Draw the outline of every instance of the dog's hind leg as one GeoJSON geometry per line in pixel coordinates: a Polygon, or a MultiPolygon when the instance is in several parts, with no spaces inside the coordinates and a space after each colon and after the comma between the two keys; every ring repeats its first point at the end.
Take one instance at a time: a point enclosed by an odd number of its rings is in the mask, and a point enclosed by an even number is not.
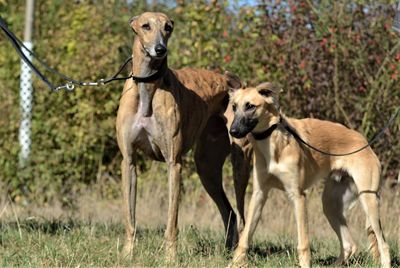
{"type": "Polygon", "coordinates": [[[195,164],[202,183],[207,192],[216,204],[222,217],[226,233],[226,248],[231,249],[237,244],[238,236],[236,215],[227,198],[222,185],[222,170],[225,159],[229,153],[230,148],[229,139],[226,128],[222,120],[219,124],[219,119],[210,119],[210,121],[197,142],[195,153],[195,164]],[[221,127],[221,132],[215,133],[217,127],[221,127]],[[210,133],[211,128],[213,131],[210,133]]]}
{"type": "Polygon", "coordinates": [[[376,240],[377,242],[381,260],[382,267],[390,267],[390,258],[389,247],[384,239],[380,221],[379,216],[379,211],[378,199],[376,195],[372,193],[364,193],[366,194],[361,194],[359,198],[364,210],[367,215],[367,220],[369,221],[370,227],[375,235],[376,240]]]}
{"type": "Polygon", "coordinates": [[[381,267],[391,267],[389,247],[384,238],[380,220],[379,209],[378,191],[379,189],[380,176],[379,165],[366,165],[361,168],[359,166],[358,169],[353,170],[350,174],[353,178],[358,190],[359,194],[359,199],[365,212],[370,226],[366,229],[372,229],[375,236],[379,251],[381,262],[381,267]]]}
{"type": "Polygon", "coordinates": [[[366,229],[369,242],[369,249],[375,261],[379,261],[379,259],[380,255],[376,236],[369,222],[368,218],[366,218],[366,229]]]}
{"type": "Polygon", "coordinates": [[[353,190],[352,184],[354,185],[352,179],[347,176],[345,177],[341,177],[341,181],[336,181],[331,178],[328,178],[322,195],[323,211],[340,242],[340,255],[334,265],[340,265],[344,263],[355,253],[357,248],[355,244],[348,228],[345,213],[356,199],[356,194],[353,190]]]}
{"type": "Polygon", "coordinates": [[[234,183],[235,192],[237,208],[240,216],[240,221],[238,225],[238,230],[240,234],[244,228],[245,222],[245,217],[244,208],[246,189],[248,185],[250,175],[251,161],[251,151],[248,155],[242,145],[237,143],[233,140],[231,147],[231,159],[233,171],[234,183]]]}

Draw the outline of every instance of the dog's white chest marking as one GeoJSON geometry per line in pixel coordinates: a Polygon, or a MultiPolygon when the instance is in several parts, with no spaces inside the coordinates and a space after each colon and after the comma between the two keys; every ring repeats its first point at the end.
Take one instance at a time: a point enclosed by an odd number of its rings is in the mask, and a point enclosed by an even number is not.
{"type": "Polygon", "coordinates": [[[151,132],[151,117],[144,117],[139,114],[138,113],[132,125],[133,131],[133,132],[138,134],[144,130],[147,132],[151,132]]]}
{"type": "Polygon", "coordinates": [[[289,157],[282,159],[278,162],[275,160],[274,153],[276,148],[275,144],[271,143],[269,139],[264,139],[266,140],[256,141],[256,145],[257,149],[256,157],[262,157],[263,162],[262,160],[259,166],[258,164],[258,169],[261,174],[266,174],[262,177],[268,178],[267,174],[268,175],[272,175],[275,177],[285,185],[286,185],[296,179],[298,175],[296,171],[297,169],[293,167],[296,166],[295,162],[289,157]]]}
{"type": "Polygon", "coordinates": [[[155,159],[162,159],[161,150],[159,144],[155,138],[157,131],[155,127],[154,120],[153,116],[147,117],[142,116],[138,113],[133,121],[132,121],[130,134],[132,137],[131,139],[136,146],[143,151],[155,159]]]}

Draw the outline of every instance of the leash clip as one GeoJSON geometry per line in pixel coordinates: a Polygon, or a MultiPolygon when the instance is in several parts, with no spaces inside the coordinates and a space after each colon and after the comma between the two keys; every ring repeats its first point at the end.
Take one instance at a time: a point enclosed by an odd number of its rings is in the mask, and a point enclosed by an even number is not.
{"type": "Polygon", "coordinates": [[[97,86],[100,84],[97,82],[85,82],[80,85],[84,86],[97,86]]]}
{"type": "Polygon", "coordinates": [[[62,86],[59,86],[53,90],[57,92],[63,89],[66,89],[68,91],[73,91],[75,87],[75,85],[71,82],[67,82],[66,84],[62,86]]]}

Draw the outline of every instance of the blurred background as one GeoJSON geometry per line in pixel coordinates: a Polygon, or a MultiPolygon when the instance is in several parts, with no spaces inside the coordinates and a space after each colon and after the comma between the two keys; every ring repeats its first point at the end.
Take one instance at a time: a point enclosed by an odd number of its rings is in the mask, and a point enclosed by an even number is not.
{"type": "MultiPolygon", "coordinates": [[[[284,90],[281,101],[283,110],[288,116],[300,118],[307,116],[336,121],[362,132],[369,139],[382,128],[400,102],[400,37],[391,29],[395,11],[395,1],[335,1],[317,0],[295,1],[263,0],[219,1],[105,0],[78,0],[74,1],[48,0],[35,0],[33,35],[34,50],[39,57],[60,71],[78,80],[94,80],[112,75],[130,54],[134,35],[128,24],[129,18],[145,11],[162,11],[175,20],[175,29],[170,41],[169,65],[173,68],[188,66],[205,68],[220,71],[229,70],[251,85],[264,81],[271,81],[280,84],[284,90]]],[[[115,137],[115,118],[123,82],[115,82],[102,87],[77,87],[74,92],[51,93],[37,77],[33,77],[32,144],[29,159],[24,168],[19,165],[18,131],[20,123],[19,95],[20,59],[4,35],[0,35],[0,184],[2,199],[12,200],[21,205],[60,203],[62,207],[74,207],[80,196],[91,194],[102,200],[120,199],[120,156],[115,137]]],[[[397,185],[400,163],[400,126],[398,120],[373,147],[382,163],[385,186],[395,196],[399,191],[397,185]]],[[[0,14],[8,23],[11,30],[22,39],[25,19],[25,0],[0,0],[0,14]]],[[[141,158],[139,162],[142,181],[139,179],[139,191],[143,191],[142,184],[149,180],[155,181],[166,195],[166,169],[162,164],[154,163],[141,158]]],[[[185,161],[183,186],[186,195],[201,188],[190,154],[185,161]]],[[[227,162],[224,177],[226,188],[232,192],[231,168],[227,162]]],[[[47,73],[51,81],[62,83],[57,77],[47,73]]]]}

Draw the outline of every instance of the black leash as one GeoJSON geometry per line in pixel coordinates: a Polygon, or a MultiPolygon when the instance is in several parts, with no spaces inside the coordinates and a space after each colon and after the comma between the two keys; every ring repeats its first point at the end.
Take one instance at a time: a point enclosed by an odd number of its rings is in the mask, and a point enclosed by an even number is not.
{"type": "Polygon", "coordinates": [[[281,117],[279,123],[273,125],[265,131],[258,133],[252,133],[253,137],[258,140],[261,140],[269,137],[276,128],[280,125],[289,133],[299,142],[305,145],[315,151],[324,155],[331,156],[345,156],[357,153],[365,149],[370,146],[377,141],[388,128],[393,124],[395,119],[400,113],[400,107],[398,107],[384,127],[377,133],[373,137],[367,144],[360,148],[354,151],[347,153],[342,154],[326,152],[315,147],[305,141],[301,137],[293,127],[288,124],[288,122],[281,117]]]}
{"type": "Polygon", "coordinates": [[[132,57],[129,57],[119,69],[112,77],[104,79],[100,79],[94,82],[87,82],[76,80],[66,75],[61,73],[48,65],[43,61],[32,51],[25,46],[21,40],[16,37],[14,33],[10,31],[4,19],[0,16],[0,27],[3,31],[19,55],[38,77],[53,91],[58,91],[64,89],[71,91],[75,88],[75,85],[82,86],[93,86],[104,85],[109,83],[113,81],[126,80],[131,78],[136,81],[145,83],[147,82],[151,82],[160,78],[164,75],[167,70],[166,64],[163,63],[161,69],[154,72],[147,76],[137,76],[131,75],[123,77],[118,77],[128,64],[128,63],[132,61],[132,57]],[[30,54],[34,58],[48,71],[58,76],[68,82],[64,85],[54,86],[46,77],[26,56],[22,49],[22,48],[30,54]]]}

